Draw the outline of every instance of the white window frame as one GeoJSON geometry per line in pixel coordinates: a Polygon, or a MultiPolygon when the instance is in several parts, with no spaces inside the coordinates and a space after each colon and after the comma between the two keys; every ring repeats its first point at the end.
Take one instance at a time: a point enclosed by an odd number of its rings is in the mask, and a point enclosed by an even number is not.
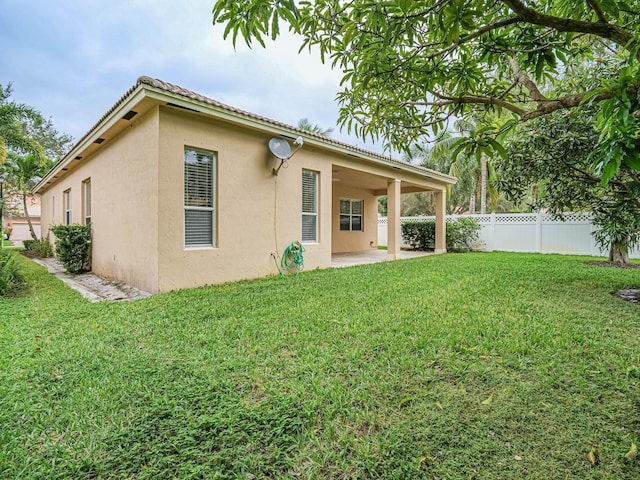
{"type": "MultiPolygon", "coordinates": [[[[183,160],[183,173],[184,175],[186,164],[186,156],[188,151],[192,151],[200,154],[207,155],[212,157],[211,181],[211,207],[188,205],[186,203],[186,199],[183,200],[184,205],[183,228],[184,249],[205,248],[215,248],[217,245],[217,200],[216,196],[217,188],[217,153],[213,151],[192,147],[185,146],[183,160]],[[207,243],[187,243],[187,211],[203,211],[211,213],[211,242],[207,243]]],[[[183,181],[183,194],[186,187],[187,178],[185,173],[183,181]]]]}
{"type": "Polygon", "coordinates": [[[319,179],[320,175],[318,171],[306,169],[302,169],[302,174],[301,178],[302,186],[302,193],[301,202],[302,206],[301,219],[301,233],[302,243],[318,243],[319,233],[319,218],[318,214],[319,194],[319,179]],[[311,173],[314,177],[314,201],[313,211],[304,211],[306,203],[304,197],[305,193],[304,186],[304,179],[305,173],[311,173]],[[306,239],[302,238],[304,219],[310,217],[315,218],[315,230],[313,239],[308,238],[306,239]]]}
{"type": "Polygon", "coordinates": [[[63,192],[63,213],[64,217],[63,222],[66,225],[70,225],[72,222],[72,194],[70,188],[63,192]]]}
{"type": "Polygon", "coordinates": [[[364,232],[364,224],[363,220],[364,216],[364,201],[360,199],[340,198],[339,215],[340,216],[339,223],[340,223],[339,228],[341,232],[364,232]],[[349,229],[347,230],[342,228],[342,217],[349,217],[349,229]],[[360,229],[353,229],[353,217],[360,217],[360,229]],[[349,202],[349,213],[343,213],[342,211],[342,202],[349,202]],[[360,213],[353,213],[353,207],[354,203],[360,203],[360,213]]]}
{"type": "Polygon", "coordinates": [[[90,225],[92,216],[91,213],[91,178],[88,178],[83,181],[83,216],[85,225],[90,225]]]}

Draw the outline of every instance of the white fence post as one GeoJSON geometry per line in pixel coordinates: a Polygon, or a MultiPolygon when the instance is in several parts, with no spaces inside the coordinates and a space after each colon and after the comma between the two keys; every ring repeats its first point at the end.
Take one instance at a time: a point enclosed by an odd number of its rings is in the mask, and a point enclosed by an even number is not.
{"type": "Polygon", "coordinates": [[[538,211],[537,213],[536,220],[536,252],[541,254],[542,250],[542,213],[538,211]]]}
{"type": "Polygon", "coordinates": [[[492,252],[495,248],[495,241],[496,235],[495,231],[496,223],[496,216],[495,212],[491,212],[490,223],[490,249],[492,252]]]}

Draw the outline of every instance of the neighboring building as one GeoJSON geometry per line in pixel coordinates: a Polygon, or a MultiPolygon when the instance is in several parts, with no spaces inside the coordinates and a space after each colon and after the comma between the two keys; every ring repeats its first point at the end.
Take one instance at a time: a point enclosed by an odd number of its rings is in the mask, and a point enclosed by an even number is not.
{"type": "Polygon", "coordinates": [[[305,268],[330,267],[332,253],[374,249],[377,242],[377,197],[388,194],[389,235],[388,256],[393,260],[400,251],[400,193],[434,191],[437,199],[437,251],[445,252],[445,210],[446,186],[456,182],[453,177],[395,160],[235,108],[171,84],[143,76],[33,189],[42,196],[42,230],[45,237],[52,224],[90,222],[92,226],[92,268],[95,273],[152,292],[159,292],[278,274],[271,254],[282,251],[293,240],[303,241],[305,268]],[[275,176],[273,171],[281,162],[269,152],[268,143],[274,136],[291,141],[301,135],[305,144],[275,176]]]}
{"type": "MultiPolygon", "coordinates": [[[[32,239],[24,209],[22,195],[8,195],[5,199],[5,206],[3,222],[4,229],[9,228],[13,230],[10,239],[14,242],[32,239]]],[[[36,236],[40,238],[41,229],[40,225],[41,219],[41,209],[40,196],[27,196],[27,207],[30,219],[36,236]]]]}

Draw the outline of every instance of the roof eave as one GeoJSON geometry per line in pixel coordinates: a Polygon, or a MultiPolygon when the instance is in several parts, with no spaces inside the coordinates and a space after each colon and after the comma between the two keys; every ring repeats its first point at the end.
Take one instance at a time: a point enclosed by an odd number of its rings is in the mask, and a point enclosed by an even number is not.
{"type": "Polygon", "coordinates": [[[259,128],[272,134],[294,139],[301,135],[306,136],[304,143],[344,154],[373,163],[411,172],[420,175],[429,177],[447,184],[457,184],[457,178],[422,167],[391,159],[387,159],[381,155],[309,132],[282,124],[276,123],[267,119],[257,118],[240,111],[235,111],[219,106],[206,103],[195,99],[185,98],[184,96],[149,85],[144,86],[153,92],[146,95],[159,101],[166,101],[167,96],[171,99],[171,103],[189,110],[194,110],[200,113],[207,114],[234,123],[238,123],[253,128],[259,128]],[[194,109],[194,105],[200,108],[194,109]]]}
{"type": "Polygon", "coordinates": [[[210,102],[190,97],[158,87],[155,81],[147,77],[140,77],[135,85],[118,100],[111,108],[32,189],[31,193],[40,193],[62,169],[74,161],[93,143],[122,118],[122,113],[133,109],[145,96],[165,105],[169,103],[190,110],[230,122],[265,131],[271,134],[293,139],[302,134],[305,138],[305,142],[316,147],[343,154],[378,165],[396,169],[427,177],[451,186],[457,182],[456,178],[439,172],[396,160],[332,139],[269,119],[233,108],[203,97],[210,102]]]}
{"type": "Polygon", "coordinates": [[[145,96],[145,85],[138,84],[106,113],[101,120],[97,123],[72,147],[70,151],[55,164],[49,171],[31,190],[32,193],[40,193],[49,182],[64,168],[74,161],[78,161],[83,152],[117,122],[122,119],[122,112],[132,110],[145,96]]]}

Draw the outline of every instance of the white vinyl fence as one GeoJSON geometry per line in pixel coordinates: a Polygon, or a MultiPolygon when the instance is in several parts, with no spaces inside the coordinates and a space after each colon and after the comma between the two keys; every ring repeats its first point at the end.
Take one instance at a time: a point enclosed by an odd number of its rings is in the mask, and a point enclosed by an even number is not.
{"type": "MultiPolygon", "coordinates": [[[[481,224],[480,238],[477,246],[477,250],[490,251],[495,250],[517,252],[570,254],[575,255],[607,256],[609,252],[601,251],[597,245],[592,235],[595,228],[591,222],[591,213],[571,213],[563,215],[564,220],[554,220],[550,214],[536,213],[502,214],[467,215],[463,217],[474,218],[481,224]]],[[[387,246],[387,217],[378,217],[378,245],[387,246]]],[[[402,217],[400,222],[434,220],[434,216],[421,216],[419,217],[402,217]]],[[[640,258],[640,250],[636,248],[629,253],[632,258],[640,258]]],[[[447,221],[462,217],[458,215],[449,215],[447,221]]]]}

